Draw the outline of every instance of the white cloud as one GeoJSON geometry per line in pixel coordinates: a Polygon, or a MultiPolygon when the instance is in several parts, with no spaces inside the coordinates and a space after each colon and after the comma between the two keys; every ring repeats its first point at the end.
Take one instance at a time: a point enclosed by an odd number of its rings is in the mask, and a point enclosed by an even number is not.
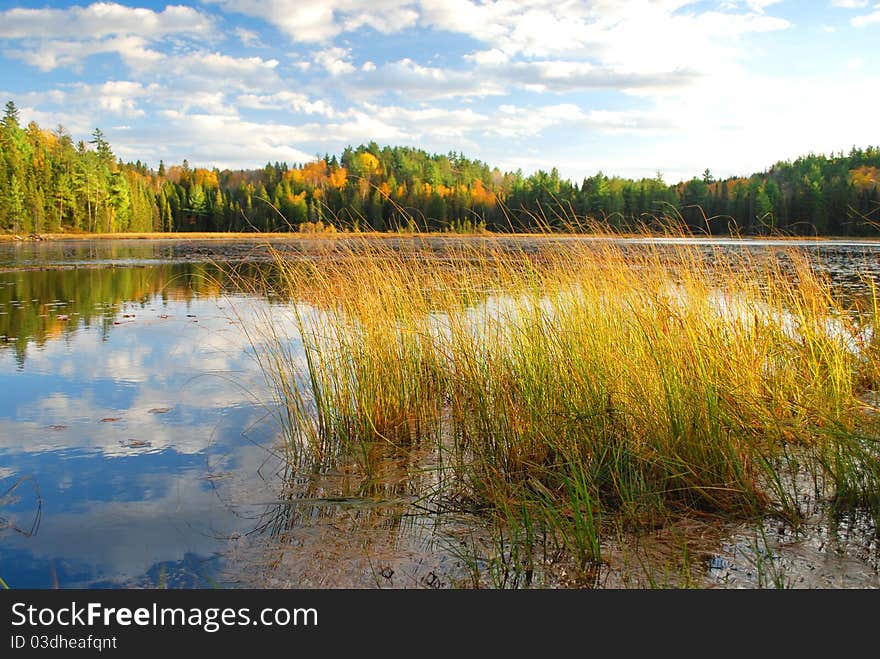
{"type": "Polygon", "coordinates": [[[768,7],[772,5],[778,4],[781,0],[746,0],[746,5],[753,10],[757,12],[761,13],[768,7]]]}
{"type": "Polygon", "coordinates": [[[123,115],[133,117],[143,116],[146,112],[137,106],[136,99],[146,96],[156,91],[157,85],[147,87],[138,82],[124,81],[108,81],[95,90],[99,107],[104,110],[113,114],[123,115]]]}
{"type": "Polygon", "coordinates": [[[498,107],[498,112],[477,112],[470,108],[452,108],[427,107],[414,109],[398,106],[364,103],[365,111],[385,124],[401,127],[409,137],[414,138],[419,142],[449,138],[460,138],[469,140],[473,137],[490,135],[517,138],[537,135],[550,126],[566,124],[574,126],[585,125],[590,121],[590,117],[579,106],[569,103],[541,106],[518,106],[505,103],[498,107]]]}
{"type": "MultiPolygon", "coordinates": [[[[43,128],[52,128],[62,124],[73,135],[84,136],[89,134],[95,126],[88,113],[76,111],[62,110],[44,110],[29,104],[23,103],[19,108],[22,119],[26,122],[34,121],[43,128]]],[[[14,97],[7,93],[6,97],[14,97]]]]}
{"type": "Polygon", "coordinates": [[[788,21],[768,15],[767,10],[779,0],[752,0],[739,4],[730,4],[730,11],[705,11],[696,0],[635,0],[628,2],[597,0],[590,2],[554,2],[550,0],[495,1],[449,0],[205,0],[221,6],[224,10],[261,18],[275,26],[297,43],[327,43],[339,35],[352,32],[367,26],[385,34],[399,32],[418,25],[436,30],[466,35],[489,46],[487,50],[473,53],[469,59],[478,64],[498,64],[515,55],[530,57],[571,56],[576,55],[606,63],[606,58],[647,64],[649,72],[692,65],[696,51],[702,59],[716,60],[729,55],[729,45],[744,33],[786,29],[788,21]],[[623,58],[625,51],[638,54],[623,58]]]}
{"type": "Polygon", "coordinates": [[[292,0],[206,0],[207,2],[220,5],[224,10],[261,18],[274,25],[294,40],[305,42],[321,42],[330,39],[341,31],[334,18],[333,4],[306,0],[299,2],[292,0]]]}
{"type": "Polygon", "coordinates": [[[703,80],[697,87],[659,98],[648,116],[671,127],[669,140],[657,144],[665,144],[669,157],[679,160],[679,170],[690,171],[690,176],[708,166],[718,174],[742,174],[759,171],[777,160],[796,157],[809,151],[829,153],[864,143],[866,136],[876,133],[870,114],[842,109],[837,99],[858,97],[863,107],[872,107],[880,103],[880,89],[867,83],[871,76],[853,74],[837,79],[788,79],[731,71],[723,78],[703,80]],[[749,102],[743,104],[738,96],[743,88],[750,89],[749,102]],[[815,88],[824,89],[820,98],[815,95],[815,88]]]}
{"type": "Polygon", "coordinates": [[[880,2],[875,4],[874,10],[872,13],[855,17],[851,19],[851,24],[856,27],[862,27],[875,24],[880,23],[880,2]]]}
{"type": "Polygon", "coordinates": [[[156,50],[155,45],[164,39],[196,38],[202,41],[214,39],[215,24],[212,18],[190,7],[182,6],[168,6],[161,12],[143,8],[133,8],[114,3],[95,3],[85,7],[75,6],[64,9],[35,9],[15,8],[0,13],[0,38],[15,42],[13,46],[5,50],[6,56],[19,59],[44,71],[49,71],[61,67],[78,68],[83,60],[94,55],[116,52],[130,68],[141,69],[153,67],[163,60],[163,54],[156,50]]]}
{"type": "Polygon", "coordinates": [[[347,13],[345,8],[341,10],[344,16],[343,27],[344,32],[352,32],[364,26],[368,26],[383,34],[391,34],[415,26],[419,14],[411,7],[409,2],[398,2],[394,0],[368,0],[364,2],[353,2],[349,0],[343,4],[351,8],[351,14],[347,13]]]}
{"type": "Polygon", "coordinates": [[[491,50],[478,51],[465,56],[465,61],[471,61],[479,65],[496,65],[503,64],[509,61],[510,57],[509,55],[498,49],[489,49],[491,50]]]}
{"type": "Polygon", "coordinates": [[[496,95],[505,93],[504,87],[499,81],[480,75],[473,71],[461,71],[421,65],[409,58],[384,64],[374,69],[366,70],[348,77],[347,82],[352,94],[356,96],[368,96],[385,93],[391,91],[403,97],[424,100],[453,97],[484,96],[496,95]]]}
{"type": "Polygon", "coordinates": [[[204,0],[210,3],[219,5],[226,11],[261,18],[278,28],[294,41],[306,43],[323,43],[344,32],[350,32],[366,26],[384,34],[396,32],[415,25],[418,17],[413,2],[400,2],[396,0],[204,0]]]}
{"type": "Polygon", "coordinates": [[[320,124],[294,125],[275,123],[261,123],[246,120],[233,113],[227,114],[191,113],[170,109],[161,112],[165,125],[162,132],[175,141],[179,148],[189,154],[190,163],[224,168],[251,167],[257,162],[275,161],[286,162],[306,162],[314,158],[297,146],[313,139],[324,127],[320,124]]]}
{"type": "Polygon", "coordinates": [[[78,68],[85,58],[98,54],[117,53],[131,69],[142,69],[155,67],[165,56],[149,47],[147,40],[138,36],[120,36],[90,41],[60,40],[45,41],[35,45],[18,47],[3,51],[6,56],[21,60],[43,71],[50,71],[60,67],[78,68]]]}
{"type": "Polygon", "coordinates": [[[234,29],[233,32],[240,42],[247,47],[257,47],[261,45],[260,35],[256,32],[239,26],[234,29]]]}
{"type": "Polygon", "coordinates": [[[174,58],[174,67],[184,66],[187,74],[195,74],[212,79],[230,81],[241,81],[254,86],[260,86],[266,84],[266,79],[275,80],[274,71],[278,65],[278,61],[274,59],[265,60],[259,57],[237,58],[217,52],[199,52],[174,58]]]}
{"type": "Polygon", "coordinates": [[[235,57],[216,51],[197,50],[178,54],[160,54],[156,57],[128,63],[133,72],[145,78],[153,77],[181,95],[181,102],[185,102],[187,97],[196,93],[226,93],[236,90],[261,90],[278,88],[283,83],[277,72],[279,60],[256,57],[235,57]],[[168,71],[173,71],[173,76],[168,75],[168,71]]]}
{"type": "Polygon", "coordinates": [[[835,7],[842,8],[853,9],[866,7],[868,4],[868,0],[832,0],[831,5],[835,7]]]}
{"type": "Polygon", "coordinates": [[[421,22],[425,25],[447,31],[466,34],[508,55],[518,54],[530,57],[545,57],[553,55],[580,56],[608,65],[629,64],[636,71],[672,70],[678,67],[693,67],[695,58],[704,61],[727,57],[732,44],[744,33],[784,29],[789,26],[787,21],[767,15],[763,10],[776,2],[759,1],[747,3],[747,10],[717,11],[698,11],[693,0],[636,0],[629,2],[602,0],[586,3],[553,3],[540,0],[512,3],[500,2],[479,4],[470,0],[437,0],[423,4],[421,22]]]}
{"type": "Polygon", "coordinates": [[[437,138],[463,137],[476,130],[482,130],[491,123],[490,115],[475,112],[471,108],[450,110],[434,107],[418,108],[414,109],[391,105],[376,105],[365,103],[364,109],[368,115],[376,118],[385,124],[401,127],[410,139],[420,141],[430,137],[437,138]]]}
{"type": "MultiPolygon", "coordinates": [[[[344,82],[354,96],[361,97],[392,92],[404,98],[424,100],[458,97],[484,97],[509,94],[513,90],[522,89],[534,92],[551,92],[562,93],[595,89],[615,89],[646,93],[653,90],[678,87],[690,84],[699,76],[696,72],[683,70],[654,73],[636,73],[598,66],[584,61],[570,60],[504,61],[499,58],[498,63],[485,63],[475,69],[456,69],[426,66],[406,58],[377,67],[362,69],[362,73],[345,77],[344,82]]],[[[490,62],[494,58],[483,58],[485,62],[490,62]]]]}
{"type": "Polygon", "coordinates": [[[561,92],[600,88],[629,90],[636,89],[651,89],[680,86],[693,81],[698,75],[695,71],[677,69],[670,72],[644,73],[617,70],[613,68],[598,67],[588,62],[567,60],[540,60],[542,61],[515,62],[506,66],[490,69],[496,77],[506,80],[513,84],[520,84],[533,91],[552,91],[561,92]]]}
{"type": "Polygon", "coordinates": [[[113,35],[135,35],[153,37],[161,37],[176,34],[209,34],[213,29],[213,19],[188,6],[168,6],[161,12],[143,8],[133,8],[114,3],[97,2],[86,7],[74,6],[64,9],[44,8],[40,9],[14,8],[0,13],[0,37],[11,39],[24,39],[31,38],[48,39],[52,38],[90,40],[113,35]]]}
{"type": "Polygon", "coordinates": [[[337,114],[331,105],[323,100],[310,100],[307,95],[294,92],[282,91],[274,94],[264,95],[251,94],[238,96],[235,103],[239,108],[263,110],[288,110],[309,115],[315,114],[333,118],[337,114]]]}
{"type": "Polygon", "coordinates": [[[486,133],[511,138],[534,136],[539,134],[548,127],[560,124],[578,123],[584,121],[587,117],[579,107],[573,104],[560,104],[538,107],[523,108],[512,106],[508,106],[503,114],[497,117],[484,128],[486,133]]]}
{"type": "Polygon", "coordinates": [[[339,47],[331,47],[314,53],[313,58],[314,62],[323,68],[333,76],[350,73],[355,71],[355,67],[351,62],[351,50],[339,47]]]}

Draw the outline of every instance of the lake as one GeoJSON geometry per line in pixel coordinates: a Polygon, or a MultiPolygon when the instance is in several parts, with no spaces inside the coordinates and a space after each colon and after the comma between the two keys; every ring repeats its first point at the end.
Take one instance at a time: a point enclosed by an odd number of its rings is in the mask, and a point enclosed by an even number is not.
{"type": "MultiPolygon", "coordinates": [[[[423,488],[435,456],[418,452],[382,454],[386,503],[380,510],[370,507],[360,477],[343,465],[329,473],[296,475],[297,495],[306,505],[290,505],[291,484],[273,417],[272,397],[240,325],[267,304],[284,305],[244,291],[226,274],[226,267],[257,268],[271,260],[264,239],[239,241],[129,240],[0,242],[0,577],[13,588],[222,587],[251,586],[366,586],[441,587],[455,585],[468,568],[454,546],[459,536],[472,532],[471,521],[458,517],[437,522],[436,510],[411,510],[413,494],[423,488]]],[[[701,240],[699,245],[757,252],[792,246],[819,254],[831,277],[854,295],[866,290],[865,274],[880,276],[880,243],[828,241],[701,240]]],[[[877,585],[876,544],[854,554],[824,551],[810,539],[797,545],[789,560],[831,576],[816,585],[877,585]]],[[[292,259],[332,258],[339,239],[275,239],[272,244],[292,259]]],[[[705,568],[707,580],[735,564],[738,529],[729,529],[705,568]]],[[[441,258],[450,238],[409,239],[387,238],[396,249],[441,258]]],[[[510,238],[501,239],[514,247],[540,251],[543,243],[589,238],[510,238]]],[[[744,568],[735,584],[751,584],[744,568]]]]}

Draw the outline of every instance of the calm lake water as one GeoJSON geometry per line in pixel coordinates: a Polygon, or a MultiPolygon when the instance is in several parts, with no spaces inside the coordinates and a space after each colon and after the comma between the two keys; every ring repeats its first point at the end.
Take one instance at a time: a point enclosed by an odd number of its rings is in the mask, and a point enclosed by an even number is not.
{"type": "MultiPolygon", "coordinates": [[[[250,546],[271,534],[279,500],[288,484],[282,479],[283,463],[276,451],[278,438],[264,404],[270,399],[239,326],[240,317],[266,302],[236,290],[223,276],[223,264],[267,261],[266,247],[257,241],[81,240],[60,242],[0,243],[0,577],[13,588],[98,587],[200,587],[248,585],[240,576],[242,539],[250,546]]],[[[822,242],[801,247],[819,253],[836,280],[856,291],[865,289],[862,273],[880,274],[880,243],[822,242]]],[[[442,578],[423,558],[434,550],[427,526],[393,527],[380,523],[371,531],[394,553],[399,576],[402,550],[414,583],[432,586],[442,578]]],[[[361,566],[356,544],[342,552],[337,545],[349,526],[316,527],[313,516],[300,512],[283,523],[308,531],[297,541],[312,543],[309,560],[361,566]],[[313,548],[326,542],[324,554],[313,548]]],[[[334,240],[281,240],[276,245],[296,259],[332,254],[334,240]]],[[[726,241],[730,249],[768,250],[781,242],[726,241]]],[[[321,580],[288,577],[272,585],[328,585],[321,580]]],[[[437,238],[421,248],[442,254],[445,242],[437,238]]],[[[347,581],[344,568],[336,585],[370,585],[353,577],[347,581]]],[[[412,248],[407,239],[395,239],[402,250],[412,248]]],[[[529,239],[528,248],[540,248],[540,240],[529,239]]]]}

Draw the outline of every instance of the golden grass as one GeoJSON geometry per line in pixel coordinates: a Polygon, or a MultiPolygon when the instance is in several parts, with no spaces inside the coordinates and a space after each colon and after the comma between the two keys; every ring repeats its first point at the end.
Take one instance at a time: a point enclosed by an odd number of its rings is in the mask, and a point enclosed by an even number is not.
{"type": "Polygon", "coordinates": [[[709,514],[728,519],[776,514],[798,521],[805,482],[839,506],[867,507],[880,513],[880,466],[876,410],[870,397],[880,383],[880,351],[873,331],[878,315],[877,290],[869,279],[864,299],[844,299],[825,277],[821,268],[801,252],[781,249],[760,258],[687,243],[633,245],[611,240],[545,241],[535,250],[530,242],[499,239],[450,241],[442,248],[409,248],[355,237],[321,259],[286,260],[279,255],[271,278],[262,283],[289,300],[289,305],[269,307],[261,321],[247,327],[261,365],[275,389],[288,442],[297,458],[324,465],[374,442],[434,442],[442,453],[446,496],[458,506],[523,530],[527,544],[549,533],[582,565],[600,560],[602,532],[612,520],[629,528],[647,528],[677,514],[709,514]]]}

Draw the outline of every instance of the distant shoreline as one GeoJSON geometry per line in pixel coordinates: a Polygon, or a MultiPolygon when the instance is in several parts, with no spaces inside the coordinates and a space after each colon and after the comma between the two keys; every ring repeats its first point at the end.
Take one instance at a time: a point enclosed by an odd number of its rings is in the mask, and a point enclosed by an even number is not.
{"type": "Polygon", "coordinates": [[[386,232],[314,232],[274,232],[270,233],[240,232],[134,232],[130,233],[50,233],[26,236],[11,234],[0,234],[0,243],[20,242],[25,243],[98,240],[160,240],[177,241],[198,240],[202,241],[227,240],[259,241],[269,239],[277,240],[344,239],[355,237],[381,240],[394,238],[439,237],[458,240],[476,238],[559,238],[582,237],[633,239],[646,239],[650,238],[667,239],[685,238],[689,240],[750,241],[830,242],[841,241],[864,243],[880,243],[880,237],[818,236],[755,236],[707,235],[673,236],[658,234],[645,234],[631,233],[614,235],[610,234],[572,233],[567,232],[551,233],[495,233],[491,232],[471,233],[435,232],[408,233],[386,232]]]}

